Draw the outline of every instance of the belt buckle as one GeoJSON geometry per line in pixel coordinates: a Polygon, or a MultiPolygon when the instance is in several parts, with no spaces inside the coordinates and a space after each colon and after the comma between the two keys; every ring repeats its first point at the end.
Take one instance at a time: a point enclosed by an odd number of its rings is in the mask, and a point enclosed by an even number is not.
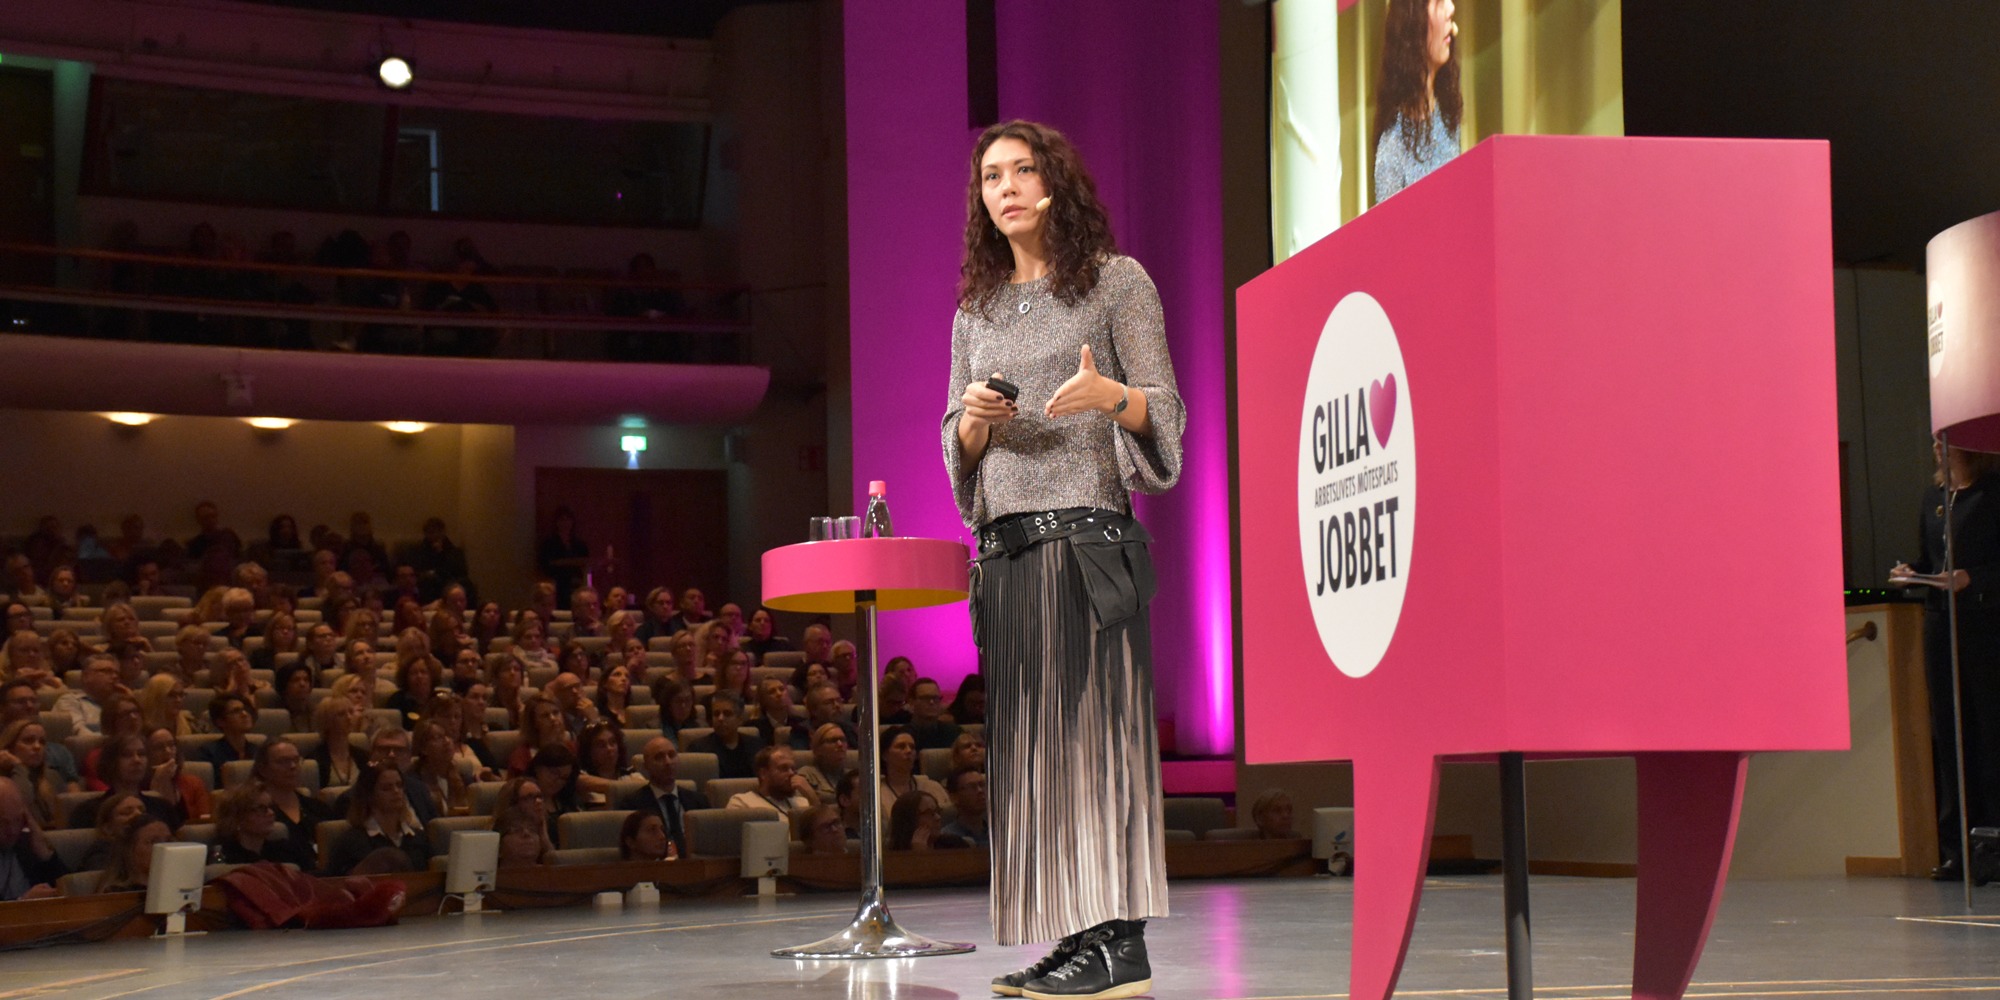
{"type": "Polygon", "coordinates": [[[1029,539],[1023,520],[1015,519],[1001,524],[997,530],[999,544],[1012,557],[1029,546],[1029,539]]]}

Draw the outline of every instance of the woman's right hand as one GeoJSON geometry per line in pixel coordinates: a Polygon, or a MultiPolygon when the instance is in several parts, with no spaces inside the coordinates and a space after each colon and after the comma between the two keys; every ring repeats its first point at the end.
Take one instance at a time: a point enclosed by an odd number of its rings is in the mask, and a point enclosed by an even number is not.
{"type": "MultiPolygon", "coordinates": [[[[1017,415],[1018,409],[1014,401],[1009,400],[999,392],[988,387],[984,381],[969,383],[961,399],[966,415],[988,424],[1004,423],[1017,415]]],[[[1003,377],[995,372],[994,378],[1003,377]]]]}

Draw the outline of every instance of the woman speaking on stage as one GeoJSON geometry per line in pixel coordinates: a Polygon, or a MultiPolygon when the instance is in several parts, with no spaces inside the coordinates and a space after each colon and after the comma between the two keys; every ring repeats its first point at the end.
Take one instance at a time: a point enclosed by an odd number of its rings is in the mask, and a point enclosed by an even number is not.
{"type": "Polygon", "coordinates": [[[972,154],[959,300],[952,331],[950,401],[942,425],[943,454],[960,514],[977,539],[970,612],[987,689],[993,922],[1000,945],[1056,941],[1047,958],[993,982],[995,992],[1032,997],[1135,997],[1152,987],[1143,936],[1145,919],[1167,915],[1159,764],[1147,605],[1156,589],[1146,530],[1131,517],[1130,494],[1165,492],[1179,478],[1185,412],[1172,371],[1157,290],[1138,262],[1117,254],[1106,213],[1074,147],[1053,128],[1015,120],[986,129],[972,154]]]}

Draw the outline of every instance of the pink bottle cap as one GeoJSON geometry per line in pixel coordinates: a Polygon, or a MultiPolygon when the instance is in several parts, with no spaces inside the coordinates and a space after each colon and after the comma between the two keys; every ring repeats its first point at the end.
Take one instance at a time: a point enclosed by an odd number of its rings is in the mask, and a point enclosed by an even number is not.
{"type": "Polygon", "coordinates": [[[869,496],[886,496],[886,482],[877,480],[869,482],[869,496]]]}

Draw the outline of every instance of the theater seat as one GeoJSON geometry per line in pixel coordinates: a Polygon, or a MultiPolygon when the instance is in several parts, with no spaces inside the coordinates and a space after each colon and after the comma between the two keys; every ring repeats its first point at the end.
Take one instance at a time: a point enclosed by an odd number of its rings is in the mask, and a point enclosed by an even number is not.
{"type": "Polygon", "coordinates": [[[774,651],[766,654],[763,663],[763,667],[768,669],[783,668],[788,674],[806,661],[806,654],[802,651],[774,651]]]}
{"type": "Polygon", "coordinates": [[[1226,827],[1213,829],[1209,831],[1203,839],[1214,841],[1231,841],[1254,840],[1260,839],[1260,832],[1255,828],[1226,827]]]}
{"type": "Polygon", "coordinates": [[[452,832],[462,830],[475,831],[492,829],[492,818],[488,815],[436,817],[426,825],[426,834],[434,856],[448,856],[452,832]]]}
{"type": "Polygon", "coordinates": [[[498,796],[504,782],[497,781],[475,783],[469,787],[470,808],[473,815],[483,817],[491,817],[495,810],[498,796]]]}
{"type": "Polygon", "coordinates": [[[704,727],[688,727],[680,730],[676,735],[677,748],[685,752],[697,741],[713,732],[712,728],[704,727]]]}
{"type": "Polygon", "coordinates": [[[568,849],[559,849],[551,852],[548,864],[556,866],[564,866],[606,864],[618,863],[622,860],[620,847],[615,846],[607,847],[568,849]]]}
{"type": "Polygon", "coordinates": [[[1163,825],[1169,830],[1184,830],[1192,832],[1198,838],[1206,835],[1210,830],[1229,827],[1231,823],[1223,799],[1210,797],[1167,797],[1163,803],[1163,825]]]}
{"type": "Polygon", "coordinates": [[[88,871],[84,872],[73,872],[58,879],[55,887],[61,896],[83,896],[95,894],[105,875],[103,871],[88,871]]]}
{"type": "Polygon", "coordinates": [[[932,748],[920,751],[919,762],[921,773],[942,784],[950,774],[951,749],[947,748],[932,748]]]}
{"type": "Polygon", "coordinates": [[[719,778],[719,759],[715,754],[694,752],[683,752],[676,758],[676,776],[679,781],[692,781],[697,789],[705,787],[706,783],[719,778]]]}
{"type": "Polygon", "coordinates": [[[741,853],[741,827],[744,822],[783,820],[775,810],[763,809],[693,809],[686,815],[691,855],[699,857],[739,857],[741,853]]]}
{"type": "Polygon", "coordinates": [[[57,829],[45,831],[45,836],[65,867],[73,871],[81,867],[85,856],[96,842],[95,829],[85,828],[81,829],[57,829]]]}
{"type": "Polygon", "coordinates": [[[618,847],[619,831],[630,812],[625,810],[609,810],[568,813],[557,817],[557,847],[564,849],[618,847]]]}

